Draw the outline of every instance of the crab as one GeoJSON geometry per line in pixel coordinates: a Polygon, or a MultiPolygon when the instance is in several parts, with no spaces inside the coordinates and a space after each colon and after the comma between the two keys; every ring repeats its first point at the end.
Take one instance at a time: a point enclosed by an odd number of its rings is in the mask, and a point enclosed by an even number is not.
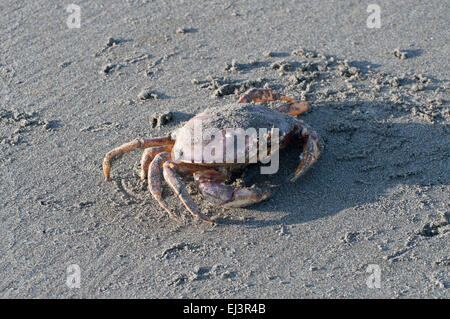
{"type": "Polygon", "coordinates": [[[273,129],[266,136],[271,154],[295,142],[300,142],[302,149],[298,165],[290,180],[295,181],[307,171],[319,158],[323,150],[323,144],[316,132],[295,116],[310,110],[310,105],[305,101],[299,102],[289,97],[282,95],[271,89],[248,89],[237,102],[220,108],[208,108],[188,121],[180,128],[165,137],[141,138],[124,144],[108,152],[103,161],[103,172],[106,180],[110,180],[110,173],[112,162],[127,152],[136,149],[144,149],[141,161],[141,178],[147,180],[150,193],[159,204],[173,219],[178,220],[162,196],[162,177],[168,183],[190,214],[204,221],[214,223],[212,219],[203,214],[188,192],[180,176],[192,176],[201,194],[212,203],[225,208],[249,206],[267,199],[271,193],[258,187],[237,187],[224,183],[229,179],[231,172],[256,161],[262,162],[261,156],[249,154],[250,146],[261,143],[256,135],[246,136],[244,145],[238,146],[235,152],[227,152],[222,161],[201,156],[197,160],[195,152],[197,146],[206,146],[211,142],[212,136],[191,137],[197,123],[201,123],[204,131],[214,127],[219,133],[224,146],[223,150],[237,147],[230,143],[230,131],[238,136],[251,126],[270,129],[276,126],[279,130],[279,143],[271,143],[273,129]],[[287,102],[276,108],[271,108],[265,102],[282,101],[287,102]]]}

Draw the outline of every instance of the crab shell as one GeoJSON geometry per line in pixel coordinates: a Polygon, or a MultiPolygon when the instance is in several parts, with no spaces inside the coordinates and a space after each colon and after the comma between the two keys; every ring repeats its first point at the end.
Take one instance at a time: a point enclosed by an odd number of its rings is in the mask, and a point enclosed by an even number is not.
{"type": "Polygon", "coordinates": [[[263,142],[260,138],[264,138],[270,151],[261,156],[269,156],[278,150],[284,139],[292,131],[306,125],[301,121],[288,114],[282,113],[263,104],[249,104],[231,104],[219,108],[215,107],[208,108],[186,122],[184,126],[173,132],[171,137],[175,142],[172,152],[172,158],[175,162],[192,163],[209,166],[220,166],[233,165],[241,163],[255,163],[264,159],[259,155],[259,145],[263,142]],[[279,138],[280,143],[271,143],[272,138],[279,138]],[[274,135],[276,129],[278,129],[278,136],[274,135]]]}

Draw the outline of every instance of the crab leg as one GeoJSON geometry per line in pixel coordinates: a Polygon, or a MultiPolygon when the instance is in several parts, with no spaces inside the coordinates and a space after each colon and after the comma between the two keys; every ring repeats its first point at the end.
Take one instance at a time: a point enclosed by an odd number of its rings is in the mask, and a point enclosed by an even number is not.
{"type": "Polygon", "coordinates": [[[270,196],[270,192],[265,192],[260,189],[255,187],[249,188],[236,188],[232,186],[222,184],[226,177],[224,174],[214,170],[206,170],[202,171],[194,172],[194,178],[201,192],[208,200],[214,204],[222,206],[226,208],[233,207],[245,207],[262,201],[266,199],[270,196]]]}
{"type": "Polygon", "coordinates": [[[154,157],[158,154],[164,152],[169,152],[173,149],[173,145],[166,145],[164,146],[158,146],[147,148],[144,151],[141,158],[141,179],[145,180],[146,178],[147,180],[149,166],[154,157]]]}
{"type": "Polygon", "coordinates": [[[271,89],[261,89],[255,88],[247,91],[240,97],[237,103],[263,102],[270,101],[279,101],[296,102],[294,99],[284,96],[271,89]]]}
{"type": "Polygon", "coordinates": [[[289,114],[293,116],[296,116],[309,110],[310,108],[308,102],[304,101],[299,102],[294,99],[284,96],[271,89],[265,89],[255,88],[249,90],[242,95],[237,103],[263,102],[272,101],[285,101],[290,102],[281,106],[277,108],[278,111],[289,114]]]}
{"type": "Polygon", "coordinates": [[[279,112],[288,114],[294,116],[296,116],[308,111],[311,107],[307,101],[303,101],[299,102],[287,103],[276,108],[279,112]]]}
{"type": "Polygon", "coordinates": [[[200,210],[191,197],[187,191],[185,185],[181,181],[176,171],[177,166],[173,161],[167,160],[163,165],[163,175],[165,180],[171,187],[187,209],[194,216],[204,221],[208,222],[213,223],[213,221],[201,213],[200,210]]]}
{"type": "Polygon", "coordinates": [[[114,149],[107,153],[103,161],[103,170],[106,180],[109,180],[110,176],[111,165],[113,160],[127,152],[128,152],[137,148],[143,149],[154,146],[173,145],[174,141],[169,137],[162,137],[158,138],[150,138],[146,139],[146,138],[137,139],[133,141],[126,143],[114,149]]]}
{"type": "Polygon", "coordinates": [[[171,212],[166,203],[162,197],[161,172],[161,168],[164,162],[170,158],[170,153],[164,152],[156,155],[150,164],[149,169],[148,180],[148,184],[149,190],[152,195],[157,201],[167,212],[173,219],[178,220],[177,216],[171,212]]]}

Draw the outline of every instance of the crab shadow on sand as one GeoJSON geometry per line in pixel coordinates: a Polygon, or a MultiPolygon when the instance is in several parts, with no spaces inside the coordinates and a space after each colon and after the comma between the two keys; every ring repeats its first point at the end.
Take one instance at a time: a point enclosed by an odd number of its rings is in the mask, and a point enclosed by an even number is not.
{"type": "MultiPolygon", "coordinates": [[[[249,227],[260,227],[298,224],[334,215],[346,209],[377,201],[384,196],[389,196],[389,190],[399,184],[416,185],[448,185],[450,181],[449,167],[450,137],[448,125],[437,123],[426,123],[417,120],[413,121],[405,113],[398,112],[401,106],[388,102],[357,101],[359,102],[325,103],[318,104],[315,111],[300,117],[318,131],[325,141],[326,147],[321,159],[303,176],[293,183],[288,180],[289,175],[296,169],[301,145],[286,148],[280,152],[280,167],[278,173],[273,175],[260,175],[258,167],[250,167],[247,172],[246,184],[269,185],[274,186],[271,199],[249,207],[249,213],[242,222],[226,217],[217,219],[221,225],[243,224],[249,227]],[[280,219],[280,213],[285,214],[280,219]]],[[[235,213],[231,212],[227,216],[231,216],[235,213]]]]}

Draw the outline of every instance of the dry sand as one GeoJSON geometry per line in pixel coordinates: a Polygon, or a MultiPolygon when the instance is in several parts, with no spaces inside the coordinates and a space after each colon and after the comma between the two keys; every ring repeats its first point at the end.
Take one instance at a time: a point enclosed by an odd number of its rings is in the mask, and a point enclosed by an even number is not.
{"type": "Polygon", "coordinates": [[[450,145],[448,99],[449,88],[448,1],[376,1],[381,9],[381,29],[366,28],[367,4],[361,1],[215,1],[107,1],[76,1],[81,9],[81,28],[69,29],[65,23],[69,15],[60,1],[18,2],[0,1],[0,103],[0,297],[39,297],[222,298],[239,297],[294,298],[352,297],[357,298],[449,298],[449,163],[450,145]],[[182,223],[173,222],[151,197],[144,182],[138,178],[140,152],[131,152],[114,165],[111,182],[104,182],[100,164],[107,151],[134,138],[166,135],[206,107],[231,104],[243,89],[266,85],[292,97],[307,99],[314,108],[300,117],[319,132],[327,144],[321,160],[295,184],[285,181],[296,166],[299,150],[294,148],[281,152],[281,170],[274,176],[259,176],[257,167],[251,167],[236,181],[245,184],[259,183],[274,187],[274,195],[267,201],[245,209],[224,210],[207,205],[188,180],[189,189],[204,212],[218,221],[215,227],[192,218],[169,189],[165,188],[165,199],[183,218],[182,223]],[[77,263],[81,272],[80,289],[66,286],[67,266],[77,263]],[[367,286],[371,264],[380,270],[380,288],[367,286]]]}

